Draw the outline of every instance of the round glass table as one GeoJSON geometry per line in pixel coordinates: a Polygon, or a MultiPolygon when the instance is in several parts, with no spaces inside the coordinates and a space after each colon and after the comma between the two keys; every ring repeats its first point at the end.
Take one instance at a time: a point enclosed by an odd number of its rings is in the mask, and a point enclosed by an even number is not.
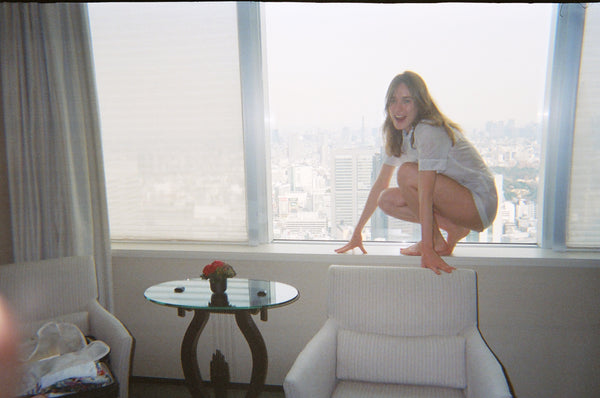
{"type": "MultiPolygon", "coordinates": [[[[146,299],[157,304],[177,308],[179,316],[185,316],[185,311],[194,311],[194,316],[187,329],[181,345],[181,360],[186,384],[193,398],[208,398],[210,395],[201,377],[196,353],[198,340],[208,320],[210,313],[223,313],[235,315],[236,322],[250,348],[252,356],[252,372],[250,385],[246,397],[257,397],[263,389],[266,378],[268,361],[266,346],[259,330],[252,319],[251,315],[260,313],[261,321],[267,321],[267,309],[284,306],[298,300],[299,296],[298,290],[292,286],[281,282],[236,278],[227,279],[227,287],[224,293],[213,293],[210,288],[209,281],[198,278],[190,279],[165,282],[149,287],[144,294],[146,299]]],[[[222,354],[217,350],[211,363],[211,380],[215,388],[215,396],[220,397],[226,396],[226,387],[229,382],[228,367],[222,354]]]]}

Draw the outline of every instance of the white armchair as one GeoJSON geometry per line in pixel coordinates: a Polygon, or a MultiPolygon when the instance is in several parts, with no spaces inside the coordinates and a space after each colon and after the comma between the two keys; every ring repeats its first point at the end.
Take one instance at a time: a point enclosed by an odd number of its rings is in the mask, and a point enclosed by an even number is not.
{"type": "Polygon", "coordinates": [[[477,324],[477,297],[476,274],[471,270],[457,270],[452,273],[439,276],[429,270],[418,268],[332,265],[328,270],[328,320],[301,352],[284,380],[286,398],[332,398],[426,397],[509,398],[511,394],[503,369],[480,335],[477,324]]]}
{"type": "Polygon", "coordinates": [[[119,398],[128,398],[130,368],[133,345],[133,338],[125,327],[118,319],[99,304],[94,259],[90,256],[60,258],[17,264],[0,265],[0,293],[10,304],[15,314],[21,322],[21,331],[24,336],[34,335],[36,331],[48,321],[52,320],[72,323],[78,326],[83,333],[94,337],[107,343],[111,350],[109,356],[111,369],[119,384],[119,398]]]}

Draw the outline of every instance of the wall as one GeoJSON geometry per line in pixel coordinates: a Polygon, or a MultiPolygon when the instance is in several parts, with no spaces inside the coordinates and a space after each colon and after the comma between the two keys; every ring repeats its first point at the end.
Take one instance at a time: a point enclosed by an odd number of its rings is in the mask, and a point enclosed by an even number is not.
{"type": "MultiPolygon", "coordinates": [[[[600,262],[597,255],[589,259],[562,258],[552,259],[528,258],[487,258],[455,255],[448,260],[454,266],[475,269],[478,274],[480,327],[482,334],[507,371],[518,397],[597,397],[600,393],[600,288],[600,262]]],[[[179,318],[175,310],[145,301],[143,294],[147,287],[164,281],[198,276],[203,266],[217,258],[231,263],[241,277],[276,280],[296,286],[301,294],[300,300],[288,306],[270,310],[268,322],[261,322],[258,316],[253,317],[264,337],[269,354],[267,384],[280,385],[298,353],[325,321],[326,273],[329,264],[399,264],[416,267],[418,259],[389,255],[312,255],[272,253],[258,255],[234,252],[155,252],[115,251],[113,261],[114,268],[116,313],[136,338],[136,350],[132,375],[183,379],[179,358],[180,342],[192,315],[179,318]]],[[[213,315],[200,339],[199,348],[201,375],[208,376],[209,357],[219,347],[230,364],[233,382],[248,382],[250,375],[250,354],[245,342],[227,315],[213,315]]]]}

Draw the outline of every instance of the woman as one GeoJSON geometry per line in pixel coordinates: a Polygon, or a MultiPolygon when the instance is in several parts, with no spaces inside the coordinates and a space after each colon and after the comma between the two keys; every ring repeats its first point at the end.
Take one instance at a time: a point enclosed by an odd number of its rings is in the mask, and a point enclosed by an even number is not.
{"type": "Polygon", "coordinates": [[[378,206],[388,215],[404,220],[421,224],[421,241],[400,251],[405,255],[421,256],[421,267],[431,268],[438,275],[441,271],[450,272],[455,268],[448,265],[441,257],[451,254],[457,243],[472,230],[480,232],[490,226],[496,216],[497,206],[497,194],[493,176],[475,148],[463,135],[459,127],[440,112],[432,99],[422,78],[414,72],[407,71],[392,79],[386,97],[386,118],[383,127],[387,157],[371,190],[363,211],[349,243],[335,252],[342,253],[357,247],[366,254],[362,241],[362,230],[378,206]],[[397,167],[398,188],[389,188],[390,180],[397,167]],[[440,228],[447,232],[447,240],[443,237],[440,228]]]}

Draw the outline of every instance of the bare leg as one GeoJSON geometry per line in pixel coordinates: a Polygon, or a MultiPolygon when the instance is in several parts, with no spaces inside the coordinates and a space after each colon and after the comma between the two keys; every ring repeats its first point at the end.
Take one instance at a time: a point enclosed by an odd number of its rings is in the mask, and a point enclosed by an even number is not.
{"type": "MultiPolygon", "coordinates": [[[[390,216],[406,221],[417,223],[419,222],[417,217],[409,207],[404,197],[400,188],[389,188],[382,193],[379,199],[378,205],[384,213],[390,216]]],[[[438,228],[435,236],[434,249],[441,255],[449,255],[451,252],[447,243],[438,228]]],[[[401,253],[407,255],[420,256],[421,254],[420,243],[417,243],[407,248],[401,249],[401,253]]]]}
{"type": "MultiPolygon", "coordinates": [[[[443,243],[439,243],[436,239],[436,243],[434,247],[435,251],[441,256],[447,256],[451,255],[458,242],[468,235],[472,231],[468,228],[457,225],[436,213],[435,214],[435,220],[439,228],[447,232],[447,239],[444,241],[442,236],[443,243]]],[[[405,249],[401,249],[401,253],[405,255],[420,256],[421,254],[421,243],[419,242],[405,249]]]]}
{"type": "MultiPolygon", "coordinates": [[[[450,255],[458,242],[466,236],[472,230],[482,230],[481,221],[470,191],[450,178],[443,175],[438,174],[434,190],[434,250],[441,256],[450,255]],[[448,232],[447,241],[442,236],[440,228],[448,232]]],[[[400,192],[406,207],[411,210],[405,210],[413,215],[414,222],[418,222],[418,175],[418,166],[413,163],[406,163],[398,170],[398,181],[400,192]]],[[[401,254],[417,256],[421,255],[421,242],[401,250],[401,254]]]]}
{"type": "Polygon", "coordinates": [[[404,198],[400,188],[388,188],[381,193],[378,202],[378,207],[386,214],[395,218],[406,221],[415,223],[419,222],[417,217],[408,206],[406,201],[404,198]]]}
{"type": "MultiPolygon", "coordinates": [[[[448,256],[452,254],[452,250],[449,245],[441,234],[439,234],[440,238],[435,239],[435,242],[433,248],[438,255],[442,256],[448,256]]],[[[406,256],[421,256],[421,242],[418,242],[413,245],[400,249],[400,253],[404,254],[406,256]]]]}
{"type": "Polygon", "coordinates": [[[448,250],[443,253],[439,252],[437,253],[443,256],[446,255],[451,255],[457,243],[465,237],[470,233],[471,229],[464,227],[458,225],[453,223],[449,220],[436,213],[435,216],[437,223],[439,227],[447,232],[447,244],[448,250]]]}
{"type": "MultiPolygon", "coordinates": [[[[435,218],[434,219],[434,250],[441,256],[451,255],[453,247],[451,248],[448,243],[444,238],[440,231],[435,218]]],[[[418,242],[406,248],[400,250],[401,254],[411,256],[421,256],[421,242],[418,242]]]]}
{"type": "MultiPolygon", "coordinates": [[[[416,163],[406,163],[399,168],[397,177],[399,189],[410,211],[414,216],[416,222],[420,222],[418,217],[419,211],[418,173],[418,167],[416,163]]],[[[448,252],[448,246],[442,235],[434,216],[433,225],[433,249],[439,254],[448,252]]],[[[422,252],[421,247],[421,241],[409,247],[401,250],[401,254],[413,256],[420,256],[422,252]]]]}

